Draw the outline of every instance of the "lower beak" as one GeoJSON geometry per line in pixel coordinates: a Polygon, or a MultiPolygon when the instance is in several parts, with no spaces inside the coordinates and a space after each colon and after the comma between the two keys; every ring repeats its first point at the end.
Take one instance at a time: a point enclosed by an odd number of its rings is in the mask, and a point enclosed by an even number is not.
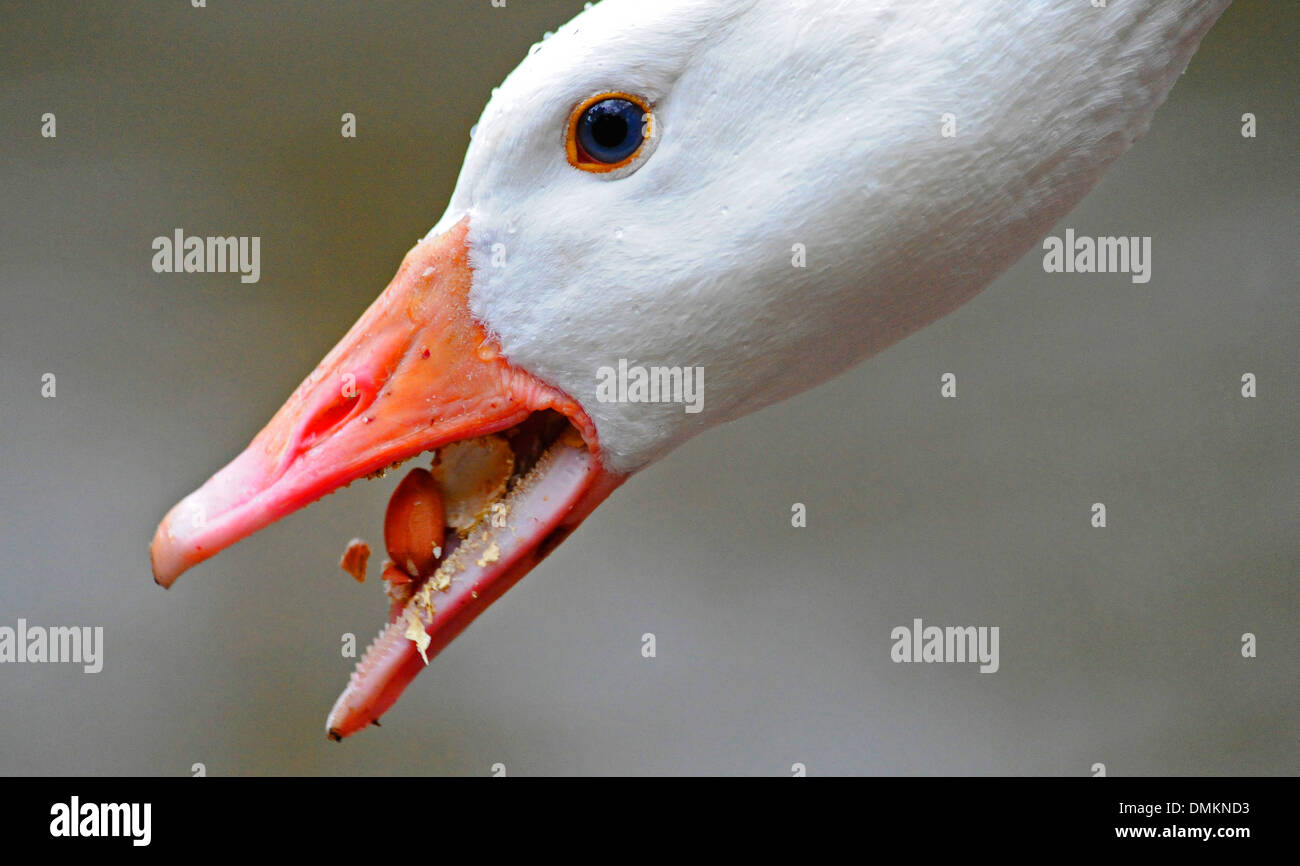
{"type": "Polygon", "coordinates": [[[369,651],[329,720],[330,735],[339,738],[379,718],[428,659],[542,558],[626,477],[601,468],[594,426],[573,400],[504,360],[469,311],[468,296],[472,277],[466,244],[468,217],[442,236],[422,241],[408,253],[390,285],[238,457],[170,510],[158,528],[150,548],[155,581],[168,587],[187,569],[284,516],[357,479],[380,472],[427,450],[514,427],[538,411],[555,410],[567,417],[584,444],[554,445],[510,509],[510,524],[498,536],[493,559],[461,571],[418,615],[427,638],[413,634],[411,624],[398,620],[369,651]],[[401,637],[388,634],[401,626],[401,637]]]}

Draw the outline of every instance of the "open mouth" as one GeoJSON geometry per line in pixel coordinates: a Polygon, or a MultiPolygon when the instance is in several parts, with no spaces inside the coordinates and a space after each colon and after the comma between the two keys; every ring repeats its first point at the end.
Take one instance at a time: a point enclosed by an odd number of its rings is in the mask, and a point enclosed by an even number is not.
{"type": "Polygon", "coordinates": [[[430,469],[419,468],[395,491],[386,522],[386,542],[392,562],[384,571],[392,604],[389,623],[365,654],[326,723],[330,737],[338,740],[376,721],[434,655],[562,541],[626,476],[602,468],[594,426],[575,401],[505,361],[467,307],[472,278],[465,242],[469,222],[463,220],[447,234],[421,242],[408,253],[392,282],[241,454],[168,512],[159,526],[150,549],[155,581],[169,587],[182,572],[286,515],[358,479],[384,472],[431,451],[430,469]]]}
{"type": "Polygon", "coordinates": [[[383,566],[385,589],[391,602],[388,623],[366,651],[327,720],[327,733],[336,741],[373,722],[388,709],[415,675],[481,611],[548,555],[622,479],[604,474],[574,427],[560,414],[548,409],[499,434],[454,443],[434,453],[431,473],[418,467],[395,489],[386,520],[386,546],[390,558],[383,566]],[[407,482],[433,477],[437,492],[406,492],[423,486],[407,482]],[[411,519],[411,510],[442,512],[411,519]],[[406,532],[409,523],[419,524],[422,531],[406,532]],[[389,539],[395,530],[401,540],[389,539]]]}

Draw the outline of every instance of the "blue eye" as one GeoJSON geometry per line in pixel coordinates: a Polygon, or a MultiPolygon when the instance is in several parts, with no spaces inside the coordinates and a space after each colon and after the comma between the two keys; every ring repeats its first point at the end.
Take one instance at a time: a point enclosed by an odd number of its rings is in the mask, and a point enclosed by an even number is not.
{"type": "Polygon", "coordinates": [[[636,103],[622,98],[606,98],[592,104],[583,110],[577,120],[575,135],[581,158],[596,164],[613,165],[626,161],[637,153],[645,139],[644,130],[646,111],[636,103]]]}

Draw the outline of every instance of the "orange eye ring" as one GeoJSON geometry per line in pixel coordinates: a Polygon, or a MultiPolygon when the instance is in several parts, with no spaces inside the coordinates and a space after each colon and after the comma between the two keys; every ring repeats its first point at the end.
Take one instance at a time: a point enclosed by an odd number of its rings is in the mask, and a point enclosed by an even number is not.
{"type": "Polygon", "coordinates": [[[617,91],[597,93],[581,102],[572,110],[566,129],[566,153],[569,163],[580,170],[597,174],[609,174],[632,166],[649,153],[655,141],[656,123],[652,104],[643,98],[635,95],[617,91]],[[609,100],[621,100],[632,104],[642,112],[641,142],[633,152],[624,158],[613,162],[605,162],[595,158],[584,148],[580,140],[579,127],[591,108],[609,100]]]}

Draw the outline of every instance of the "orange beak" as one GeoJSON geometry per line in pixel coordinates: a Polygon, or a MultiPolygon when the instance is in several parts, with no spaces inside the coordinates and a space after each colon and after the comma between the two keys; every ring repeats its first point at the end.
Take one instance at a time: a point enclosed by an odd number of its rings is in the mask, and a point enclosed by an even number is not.
{"type": "MultiPolygon", "coordinates": [[[[587,447],[556,447],[566,453],[546,462],[549,475],[528,486],[544,488],[548,495],[532,504],[521,503],[497,559],[460,578],[424,618],[430,640],[423,655],[430,657],[547,553],[559,531],[572,528],[626,477],[602,469],[593,425],[576,402],[504,360],[470,312],[467,300],[472,280],[466,243],[467,218],[440,237],[422,241],[408,253],[392,282],[241,454],[168,512],[150,545],[155,581],[167,588],[182,572],[282,517],[351,482],[443,445],[512,428],[540,410],[555,410],[567,417],[587,447]]],[[[385,665],[378,664],[372,651],[354,676],[343,718],[331,717],[331,735],[342,736],[378,718],[425,663],[414,642],[406,638],[384,644],[385,665]]]]}

